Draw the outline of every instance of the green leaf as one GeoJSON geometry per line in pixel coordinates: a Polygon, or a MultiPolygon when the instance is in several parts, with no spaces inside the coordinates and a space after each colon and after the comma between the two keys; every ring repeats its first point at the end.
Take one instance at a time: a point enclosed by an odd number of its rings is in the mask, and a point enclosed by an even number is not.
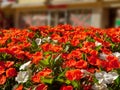
{"type": "Polygon", "coordinates": [[[102,47],[101,45],[98,46],[97,47],[96,45],[95,50],[99,51],[102,47]]]}
{"type": "Polygon", "coordinates": [[[118,77],[115,81],[115,82],[118,86],[120,83],[120,77],[118,77]]]}
{"type": "Polygon", "coordinates": [[[89,36],[85,39],[90,42],[95,42],[95,40],[89,36]]]}
{"type": "Polygon", "coordinates": [[[72,84],[74,88],[79,88],[80,87],[78,82],[76,81],[72,81],[71,84],[72,84]]]}
{"type": "Polygon", "coordinates": [[[41,79],[40,79],[43,83],[52,84],[54,79],[53,78],[49,78],[41,77],[41,79]]]}
{"type": "Polygon", "coordinates": [[[32,44],[33,49],[34,48],[38,48],[38,45],[37,44],[33,39],[32,44]]]}
{"type": "Polygon", "coordinates": [[[11,42],[12,40],[9,38],[6,42],[7,44],[11,42]]]}
{"type": "Polygon", "coordinates": [[[5,54],[2,54],[3,59],[6,59],[7,55],[7,53],[3,53],[5,54]]]}
{"type": "Polygon", "coordinates": [[[94,83],[97,83],[98,81],[94,76],[93,79],[94,83]]]}
{"type": "Polygon", "coordinates": [[[66,80],[65,82],[66,84],[70,84],[72,82],[70,80],[66,80]]]}
{"type": "Polygon", "coordinates": [[[36,38],[40,38],[40,36],[41,36],[39,31],[36,31],[35,36],[36,38]]]}
{"type": "Polygon", "coordinates": [[[52,55],[48,56],[48,58],[44,60],[41,60],[40,63],[41,64],[45,66],[49,65],[50,64],[50,60],[52,56],[50,56],[52,55]]]}
{"type": "Polygon", "coordinates": [[[113,88],[109,87],[108,86],[108,90],[113,90],[113,88]]]}
{"type": "Polygon", "coordinates": [[[31,81],[29,79],[25,84],[24,82],[24,86],[28,88],[33,85],[31,81]]]}
{"type": "Polygon", "coordinates": [[[44,55],[52,54],[52,52],[48,51],[49,52],[44,52],[44,55]]]}
{"type": "Polygon", "coordinates": [[[97,31],[96,36],[99,37],[100,37],[100,35],[97,31]]]}
{"type": "Polygon", "coordinates": [[[82,53],[82,59],[85,60],[87,59],[87,55],[84,53],[82,53]]]}
{"type": "Polygon", "coordinates": [[[111,48],[114,49],[115,45],[114,43],[111,43],[111,48]]]}
{"type": "Polygon", "coordinates": [[[83,45],[82,44],[81,42],[79,45],[79,46],[81,49],[83,45]]]}
{"type": "Polygon", "coordinates": [[[57,78],[56,81],[63,83],[64,83],[64,79],[60,78],[57,78]]]}
{"type": "Polygon", "coordinates": [[[65,73],[68,69],[66,69],[61,73],[59,74],[58,78],[63,77],[64,77],[65,73]]]}
{"type": "Polygon", "coordinates": [[[55,63],[60,59],[61,55],[60,53],[55,59],[54,62],[55,63]]]}

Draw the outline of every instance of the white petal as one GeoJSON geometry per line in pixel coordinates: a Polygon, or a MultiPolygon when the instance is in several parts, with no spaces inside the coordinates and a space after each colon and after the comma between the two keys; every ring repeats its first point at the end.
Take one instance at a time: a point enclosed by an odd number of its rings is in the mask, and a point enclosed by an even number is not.
{"type": "Polygon", "coordinates": [[[28,79],[31,73],[30,71],[20,71],[15,79],[18,83],[25,83],[28,79]]]}
{"type": "Polygon", "coordinates": [[[48,38],[44,38],[43,37],[42,42],[47,42],[45,41],[50,42],[51,37],[46,37],[48,38]]]}
{"type": "Polygon", "coordinates": [[[107,73],[103,71],[101,72],[97,72],[96,71],[95,76],[98,81],[98,83],[102,83],[104,79],[104,74],[107,73]]]}
{"type": "Polygon", "coordinates": [[[50,38],[52,37],[47,37],[48,40],[52,39],[50,38]]]}
{"type": "Polygon", "coordinates": [[[120,62],[120,53],[119,52],[116,52],[112,53],[112,54],[119,59],[120,62]]]}
{"type": "Polygon", "coordinates": [[[97,40],[95,43],[95,46],[99,46],[103,44],[99,42],[97,40]]]}
{"type": "Polygon", "coordinates": [[[53,40],[54,43],[57,43],[59,41],[57,40],[53,40]]]}
{"type": "Polygon", "coordinates": [[[95,83],[92,87],[93,90],[108,90],[107,85],[103,83],[99,84],[97,84],[95,83]]]}
{"type": "Polygon", "coordinates": [[[23,64],[23,65],[20,66],[19,70],[24,70],[28,68],[31,62],[32,61],[28,61],[28,62],[23,64]]]}
{"type": "Polygon", "coordinates": [[[104,79],[103,83],[109,84],[113,82],[113,80],[112,75],[107,73],[108,74],[104,74],[104,79]]]}
{"type": "Polygon", "coordinates": [[[36,38],[35,43],[36,41],[37,45],[41,45],[41,39],[40,38],[36,38]]]}
{"type": "Polygon", "coordinates": [[[107,59],[105,58],[109,55],[102,53],[98,54],[101,56],[98,58],[105,60],[107,59]]]}
{"type": "Polygon", "coordinates": [[[66,53],[68,51],[70,46],[68,45],[66,45],[65,50],[66,53]]]}
{"type": "Polygon", "coordinates": [[[111,74],[113,79],[113,80],[117,79],[119,75],[115,72],[110,72],[107,74],[111,74]]]}

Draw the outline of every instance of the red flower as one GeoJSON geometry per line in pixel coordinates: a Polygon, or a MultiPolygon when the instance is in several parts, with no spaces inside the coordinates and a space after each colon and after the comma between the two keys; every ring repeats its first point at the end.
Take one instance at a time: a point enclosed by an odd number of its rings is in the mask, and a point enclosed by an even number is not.
{"type": "Polygon", "coordinates": [[[98,58],[94,56],[90,56],[89,55],[88,60],[91,65],[100,66],[101,64],[101,60],[98,58]]]}
{"type": "Polygon", "coordinates": [[[44,50],[42,51],[49,51],[52,46],[51,44],[47,43],[44,44],[40,47],[44,50]]]}
{"type": "Polygon", "coordinates": [[[74,67],[76,65],[76,61],[72,59],[71,60],[65,61],[65,65],[63,66],[68,67],[74,67]]]}
{"type": "Polygon", "coordinates": [[[0,85],[3,85],[6,81],[6,76],[2,75],[0,75],[0,85]]]}
{"type": "Polygon", "coordinates": [[[5,68],[2,66],[0,66],[0,75],[1,75],[5,72],[5,68]]]}
{"type": "Polygon", "coordinates": [[[68,40],[69,39],[68,36],[62,36],[58,42],[61,43],[66,43],[68,40]]]}
{"type": "Polygon", "coordinates": [[[79,60],[81,61],[77,61],[75,65],[76,68],[87,68],[87,62],[83,60],[79,60]]]}
{"type": "Polygon", "coordinates": [[[111,71],[113,69],[117,69],[120,68],[120,64],[118,60],[113,60],[109,62],[109,67],[111,67],[111,71]]]}
{"type": "Polygon", "coordinates": [[[68,70],[65,74],[66,77],[70,80],[80,80],[81,79],[83,74],[82,73],[79,69],[74,69],[76,70],[68,70]]]}
{"type": "Polygon", "coordinates": [[[19,85],[15,90],[23,90],[23,85],[19,85]]]}
{"type": "Polygon", "coordinates": [[[32,62],[36,64],[40,63],[39,62],[43,57],[43,56],[42,52],[37,52],[33,55],[33,59],[32,62]]]}
{"type": "Polygon", "coordinates": [[[48,86],[44,84],[41,84],[37,86],[35,90],[47,90],[47,88],[48,86]]]}
{"type": "Polygon", "coordinates": [[[57,45],[53,46],[54,45],[51,45],[50,50],[54,52],[58,52],[62,51],[62,47],[57,45]]]}
{"type": "Polygon", "coordinates": [[[70,86],[63,86],[59,89],[62,90],[73,90],[73,87],[69,85],[70,86]]]}
{"type": "Polygon", "coordinates": [[[52,73],[52,70],[48,68],[47,68],[43,69],[43,70],[39,72],[39,75],[43,76],[47,76],[52,73]]]}
{"type": "Polygon", "coordinates": [[[9,77],[13,77],[17,75],[16,69],[14,68],[10,68],[6,70],[6,76],[9,77]]]}
{"type": "Polygon", "coordinates": [[[104,48],[101,49],[103,53],[104,52],[106,54],[111,54],[111,51],[108,49],[104,47],[104,48]]]}
{"type": "Polygon", "coordinates": [[[71,45],[76,46],[80,43],[79,39],[72,39],[71,41],[71,45]]]}
{"type": "Polygon", "coordinates": [[[82,55],[81,51],[78,49],[72,51],[70,52],[72,53],[68,54],[67,59],[75,59],[73,58],[81,59],[82,55]]]}
{"type": "Polygon", "coordinates": [[[59,40],[61,38],[59,34],[52,34],[51,37],[51,39],[55,40],[59,40]]]}
{"type": "Polygon", "coordinates": [[[90,55],[97,56],[98,55],[98,51],[94,50],[90,50],[90,55]]]}
{"type": "Polygon", "coordinates": [[[36,74],[32,76],[32,81],[35,83],[39,83],[40,82],[40,78],[39,74],[36,74]]]}
{"type": "Polygon", "coordinates": [[[12,66],[13,66],[14,62],[15,61],[8,61],[5,63],[5,67],[8,68],[12,66]]]}
{"type": "Polygon", "coordinates": [[[44,69],[33,76],[32,77],[32,81],[36,83],[39,83],[40,81],[40,77],[43,76],[45,77],[51,74],[52,70],[47,68],[44,69]]]}

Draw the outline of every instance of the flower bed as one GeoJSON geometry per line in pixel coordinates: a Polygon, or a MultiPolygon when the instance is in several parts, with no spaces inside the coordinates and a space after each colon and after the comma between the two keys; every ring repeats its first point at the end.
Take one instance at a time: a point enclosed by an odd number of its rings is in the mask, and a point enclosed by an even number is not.
{"type": "Polygon", "coordinates": [[[69,25],[59,25],[55,27],[42,26],[36,27],[31,27],[21,30],[17,29],[1,30],[0,33],[0,90],[118,90],[120,87],[120,50],[120,28],[102,29],[95,28],[91,27],[89,28],[77,27],[73,27],[69,25]]]}

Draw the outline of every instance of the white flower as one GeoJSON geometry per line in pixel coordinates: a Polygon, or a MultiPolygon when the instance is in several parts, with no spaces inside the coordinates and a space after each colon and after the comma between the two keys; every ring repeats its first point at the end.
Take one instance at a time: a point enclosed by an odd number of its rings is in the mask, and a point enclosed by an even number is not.
{"type": "Polygon", "coordinates": [[[70,46],[68,45],[66,45],[65,48],[65,52],[67,52],[69,50],[70,46]]]}
{"type": "Polygon", "coordinates": [[[85,77],[91,75],[91,73],[84,69],[79,70],[84,74],[83,77],[85,77]]]}
{"type": "Polygon", "coordinates": [[[53,40],[54,43],[57,43],[59,41],[57,40],[53,40]]]}
{"type": "Polygon", "coordinates": [[[29,78],[31,74],[31,70],[27,70],[29,71],[21,71],[18,73],[16,78],[14,79],[19,83],[25,83],[29,78]]]}
{"type": "Polygon", "coordinates": [[[93,90],[108,90],[107,85],[103,83],[99,84],[97,84],[95,83],[92,87],[93,90]]]}
{"type": "Polygon", "coordinates": [[[19,70],[24,70],[29,68],[31,61],[27,61],[29,62],[23,64],[23,65],[20,66],[19,70]]]}
{"type": "Polygon", "coordinates": [[[96,79],[97,79],[99,84],[104,83],[105,84],[109,84],[114,82],[114,81],[118,76],[119,75],[115,72],[108,72],[108,73],[104,71],[100,72],[96,72],[95,75],[96,79]]]}
{"type": "Polygon", "coordinates": [[[106,60],[106,58],[108,55],[104,53],[100,53],[99,56],[100,59],[106,60]]]}
{"type": "Polygon", "coordinates": [[[95,46],[99,46],[103,44],[99,42],[97,40],[95,43],[95,46]]]}
{"type": "Polygon", "coordinates": [[[116,52],[112,53],[112,54],[119,59],[120,62],[120,53],[119,52],[116,52]]]}
{"type": "Polygon", "coordinates": [[[36,38],[35,43],[36,41],[37,45],[41,45],[41,38],[36,38]]]}
{"type": "Polygon", "coordinates": [[[42,42],[47,42],[45,41],[50,42],[51,37],[46,37],[48,38],[44,38],[43,37],[42,42]]]}

